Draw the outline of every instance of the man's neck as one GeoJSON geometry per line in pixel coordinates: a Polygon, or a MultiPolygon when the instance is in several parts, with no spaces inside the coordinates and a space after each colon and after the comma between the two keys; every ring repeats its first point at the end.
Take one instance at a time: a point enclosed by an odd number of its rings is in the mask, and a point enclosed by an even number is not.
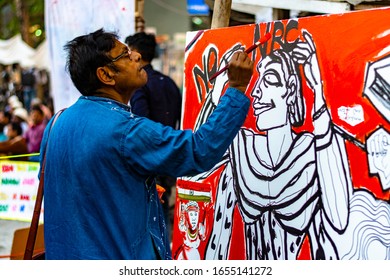
{"type": "Polygon", "coordinates": [[[99,97],[103,97],[106,98],[111,99],[124,104],[128,104],[130,98],[126,98],[119,94],[118,92],[114,91],[107,91],[100,89],[102,90],[97,91],[95,95],[95,96],[99,97]]]}

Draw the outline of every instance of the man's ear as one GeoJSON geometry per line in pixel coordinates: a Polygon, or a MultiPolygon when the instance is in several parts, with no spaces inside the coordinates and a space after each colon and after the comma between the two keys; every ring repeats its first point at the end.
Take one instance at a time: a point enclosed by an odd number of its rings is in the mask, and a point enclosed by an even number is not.
{"type": "Polygon", "coordinates": [[[113,78],[114,74],[112,70],[109,68],[104,66],[102,67],[97,68],[96,73],[96,74],[98,78],[102,83],[110,85],[114,85],[115,84],[115,80],[113,78]]]}

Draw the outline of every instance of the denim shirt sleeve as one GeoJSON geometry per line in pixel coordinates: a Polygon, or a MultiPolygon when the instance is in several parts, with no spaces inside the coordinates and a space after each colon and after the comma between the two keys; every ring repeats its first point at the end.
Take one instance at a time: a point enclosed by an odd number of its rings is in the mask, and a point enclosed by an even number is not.
{"type": "Polygon", "coordinates": [[[241,127],[246,118],[250,103],[249,98],[234,88],[228,88],[226,92],[222,97],[219,104],[207,121],[195,133],[190,130],[175,130],[171,128],[149,120],[145,118],[135,118],[134,122],[129,126],[121,144],[124,156],[129,167],[141,175],[167,175],[175,177],[192,175],[203,172],[208,170],[218,163],[241,127]]]}

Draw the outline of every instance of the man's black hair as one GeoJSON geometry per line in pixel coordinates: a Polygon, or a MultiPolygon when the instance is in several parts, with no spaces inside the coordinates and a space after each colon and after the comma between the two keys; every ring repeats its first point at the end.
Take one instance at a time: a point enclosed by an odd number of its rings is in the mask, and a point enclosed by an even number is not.
{"type": "Polygon", "coordinates": [[[67,43],[64,48],[68,53],[66,67],[75,86],[85,96],[93,95],[102,85],[96,74],[96,68],[109,64],[112,58],[109,57],[108,53],[115,47],[115,43],[118,38],[118,34],[111,32],[105,32],[102,28],[96,31],[87,35],[80,36],[67,43]]]}
{"type": "Polygon", "coordinates": [[[16,132],[18,136],[21,135],[22,135],[23,131],[21,126],[20,123],[16,122],[12,122],[8,124],[11,126],[12,130],[16,131],[16,132]]]}
{"type": "Polygon", "coordinates": [[[40,105],[39,104],[35,104],[31,107],[30,111],[37,111],[42,115],[44,115],[44,113],[40,105]]]}
{"type": "Polygon", "coordinates": [[[157,45],[155,35],[151,34],[148,34],[144,32],[139,32],[129,36],[125,39],[125,43],[131,48],[129,49],[134,49],[141,54],[143,60],[144,60],[150,63],[156,56],[156,49],[157,45]]]}

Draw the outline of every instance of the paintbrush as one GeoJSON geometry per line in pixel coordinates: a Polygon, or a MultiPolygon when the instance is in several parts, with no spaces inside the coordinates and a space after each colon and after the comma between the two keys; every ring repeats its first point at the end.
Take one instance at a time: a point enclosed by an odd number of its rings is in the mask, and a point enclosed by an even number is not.
{"type": "MultiPolygon", "coordinates": [[[[259,46],[263,44],[268,41],[271,37],[271,35],[270,33],[266,33],[265,36],[258,41],[247,49],[244,51],[248,54],[254,50],[259,46]]],[[[214,79],[222,73],[228,69],[229,65],[228,63],[227,65],[218,71],[213,75],[210,77],[209,81],[213,80],[214,79]]]]}

